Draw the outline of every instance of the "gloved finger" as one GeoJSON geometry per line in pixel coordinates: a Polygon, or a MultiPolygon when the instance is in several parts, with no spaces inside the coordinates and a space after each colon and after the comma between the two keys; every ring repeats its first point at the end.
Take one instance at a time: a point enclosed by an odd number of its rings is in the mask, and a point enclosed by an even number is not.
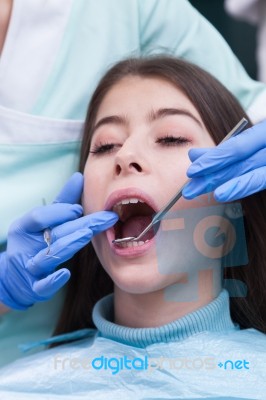
{"type": "Polygon", "coordinates": [[[245,159],[262,149],[266,148],[266,121],[263,122],[248,129],[236,136],[235,136],[213,148],[200,157],[188,168],[187,174],[190,178],[217,171],[221,168],[228,166],[245,159]]]}
{"type": "Polygon", "coordinates": [[[111,227],[117,222],[119,218],[117,214],[113,212],[109,211],[99,211],[101,212],[96,212],[82,217],[70,222],[57,226],[51,230],[51,241],[52,243],[60,238],[68,235],[76,231],[83,229],[90,228],[94,235],[111,227]]]}
{"type": "Polygon", "coordinates": [[[33,285],[33,290],[37,297],[43,298],[43,300],[48,299],[52,296],[60,289],[61,289],[69,279],[71,274],[69,270],[65,268],[63,268],[44,278],[38,281],[35,281],[33,285]]]}
{"type": "Polygon", "coordinates": [[[190,200],[200,195],[211,192],[217,187],[215,179],[213,179],[213,174],[212,174],[202,177],[198,177],[192,178],[192,180],[186,185],[182,191],[182,195],[185,199],[190,200]]]}
{"type": "Polygon", "coordinates": [[[72,204],[79,203],[81,196],[83,188],[84,179],[82,174],[78,172],[76,172],[71,176],[62,189],[55,199],[53,203],[67,203],[72,204]]]}
{"type": "Polygon", "coordinates": [[[217,201],[222,202],[226,202],[241,199],[265,189],[266,189],[266,167],[262,167],[255,170],[241,176],[233,179],[218,187],[214,192],[214,197],[217,201]]]}
{"type": "Polygon", "coordinates": [[[58,203],[59,204],[54,204],[36,208],[31,211],[23,216],[18,222],[21,230],[31,233],[39,232],[43,230],[48,227],[52,227],[69,221],[74,220],[82,215],[83,211],[82,206],[78,204],[74,204],[58,203]]]}
{"type": "Polygon", "coordinates": [[[193,162],[195,161],[204,154],[211,149],[209,148],[193,148],[188,151],[188,155],[190,159],[191,162],[193,162]]]}
{"type": "MultiPolygon", "coordinates": [[[[261,150],[247,159],[234,164],[215,172],[204,175],[205,176],[193,177],[192,179],[185,187],[182,192],[183,197],[187,199],[191,199],[202,194],[211,192],[218,187],[232,179],[245,174],[253,170],[254,166],[256,166],[255,169],[266,166],[266,148],[261,150]]],[[[260,191],[259,187],[257,191],[260,191]]]]}
{"type": "Polygon", "coordinates": [[[84,228],[73,233],[67,236],[61,238],[56,241],[51,245],[49,253],[47,255],[47,248],[42,250],[27,262],[26,268],[33,276],[38,278],[42,278],[53,272],[55,268],[65,261],[69,260],[74,254],[82,248],[88,243],[89,243],[93,235],[92,230],[88,228],[84,228]]]}

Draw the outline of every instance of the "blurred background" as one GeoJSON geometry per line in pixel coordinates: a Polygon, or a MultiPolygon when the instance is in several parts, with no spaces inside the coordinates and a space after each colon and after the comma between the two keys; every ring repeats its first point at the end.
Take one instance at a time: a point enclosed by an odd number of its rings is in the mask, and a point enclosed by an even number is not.
{"type": "Polygon", "coordinates": [[[256,27],[248,23],[237,20],[229,16],[224,7],[224,0],[189,0],[191,4],[215,26],[229,44],[233,51],[244,66],[250,76],[255,79],[257,78],[257,70],[255,50],[256,48],[256,37],[257,31],[256,27]]]}

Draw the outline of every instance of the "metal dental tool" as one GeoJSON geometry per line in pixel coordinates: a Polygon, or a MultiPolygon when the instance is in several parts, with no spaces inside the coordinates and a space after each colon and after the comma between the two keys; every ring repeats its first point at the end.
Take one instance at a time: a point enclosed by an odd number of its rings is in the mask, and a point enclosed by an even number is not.
{"type": "MultiPolygon", "coordinates": [[[[46,255],[48,255],[50,251],[51,241],[51,230],[50,228],[46,228],[44,231],[43,236],[44,240],[47,245],[48,246],[46,255]]],[[[46,200],[44,198],[42,199],[43,205],[46,205],[46,200]]]]}
{"type": "Polygon", "coordinates": [[[51,241],[51,230],[48,228],[44,230],[43,236],[44,240],[47,245],[48,246],[46,255],[48,255],[50,251],[51,241]]]}
{"type": "MultiPolygon", "coordinates": [[[[138,241],[156,224],[162,220],[162,219],[165,215],[172,207],[182,196],[182,190],[191,179],[188,179],[181,187],[171,200],[157,213],[154,216],[150,224],[136,237],[129,237],[118,239],[113,240],[112,242],[116,244],[124,243],[127,242],[138,241]]],[[[239,122],[224,138],[220,143],[222,143],[227,140],[231,137],[235,136],[241,132],[247,124],[249,122],[244,118],[242,118],[239,122]]]]}

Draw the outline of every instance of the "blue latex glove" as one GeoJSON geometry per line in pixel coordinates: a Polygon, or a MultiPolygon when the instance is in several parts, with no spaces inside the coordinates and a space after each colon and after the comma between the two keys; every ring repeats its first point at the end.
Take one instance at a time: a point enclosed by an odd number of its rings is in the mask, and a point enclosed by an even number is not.
{"type": "Polygon", "coordinates": [[[202,194],[214,191],[214,196],[217,201],[224,202],[240,199],[262,190],[266,188],[266,121],[265,121],[244,131],[235,137],[233,137],[216,147],[209,149],[198,148],[189,150],[189,154],[192,164],[188,169],[187,174],[192,179],[183,190],[183,196],[187,199],[191,199],[202,194]]]}
{"type": "Polygon", "coordinates": [[[48,300],[70,279],[70,272],[65,267],[54,272],[56,267],[70,258],[90,241],[93,236],[111,226],[118,220],[118,216],[112,212],[102,211],[81,217],[83,211],[81,205],[75,203],[79,200],[83,186],[83,177],[79,172],[72,176],[58,196],[53,204],[36,208],[19,219],[12,224],[8,233],[7,248],[6,252],[0,254],[0,301],[12,308],[22,310],[27,308],[36,302],[48,300]],[[47,254],[47,246],[43,237],[43,230],[50,227],[52,242],[49,254],[47,254]]]}

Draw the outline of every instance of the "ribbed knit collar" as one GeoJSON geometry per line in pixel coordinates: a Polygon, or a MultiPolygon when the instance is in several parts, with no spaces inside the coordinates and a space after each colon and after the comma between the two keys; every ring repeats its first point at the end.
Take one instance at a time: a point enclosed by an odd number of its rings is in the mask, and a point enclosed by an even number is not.
{"type": "Polygon", "coordinates": [[[159,327],[149,328],[130,328],[113,323],[114,307],[114,299],[113,294],[107,296],[98,301],[94,307],[92,317],[95,325],[99,331],[101,336],[129,345],[143,348],[149,345],[162,342],[170,342],[183,340],[195,334],[206,331],[223,331],[236,329],[230,317],[229,304],[229,296],[227,291],[223,289],[217,298],[205,306],[174,321],[165,325],[159,327]]]}

